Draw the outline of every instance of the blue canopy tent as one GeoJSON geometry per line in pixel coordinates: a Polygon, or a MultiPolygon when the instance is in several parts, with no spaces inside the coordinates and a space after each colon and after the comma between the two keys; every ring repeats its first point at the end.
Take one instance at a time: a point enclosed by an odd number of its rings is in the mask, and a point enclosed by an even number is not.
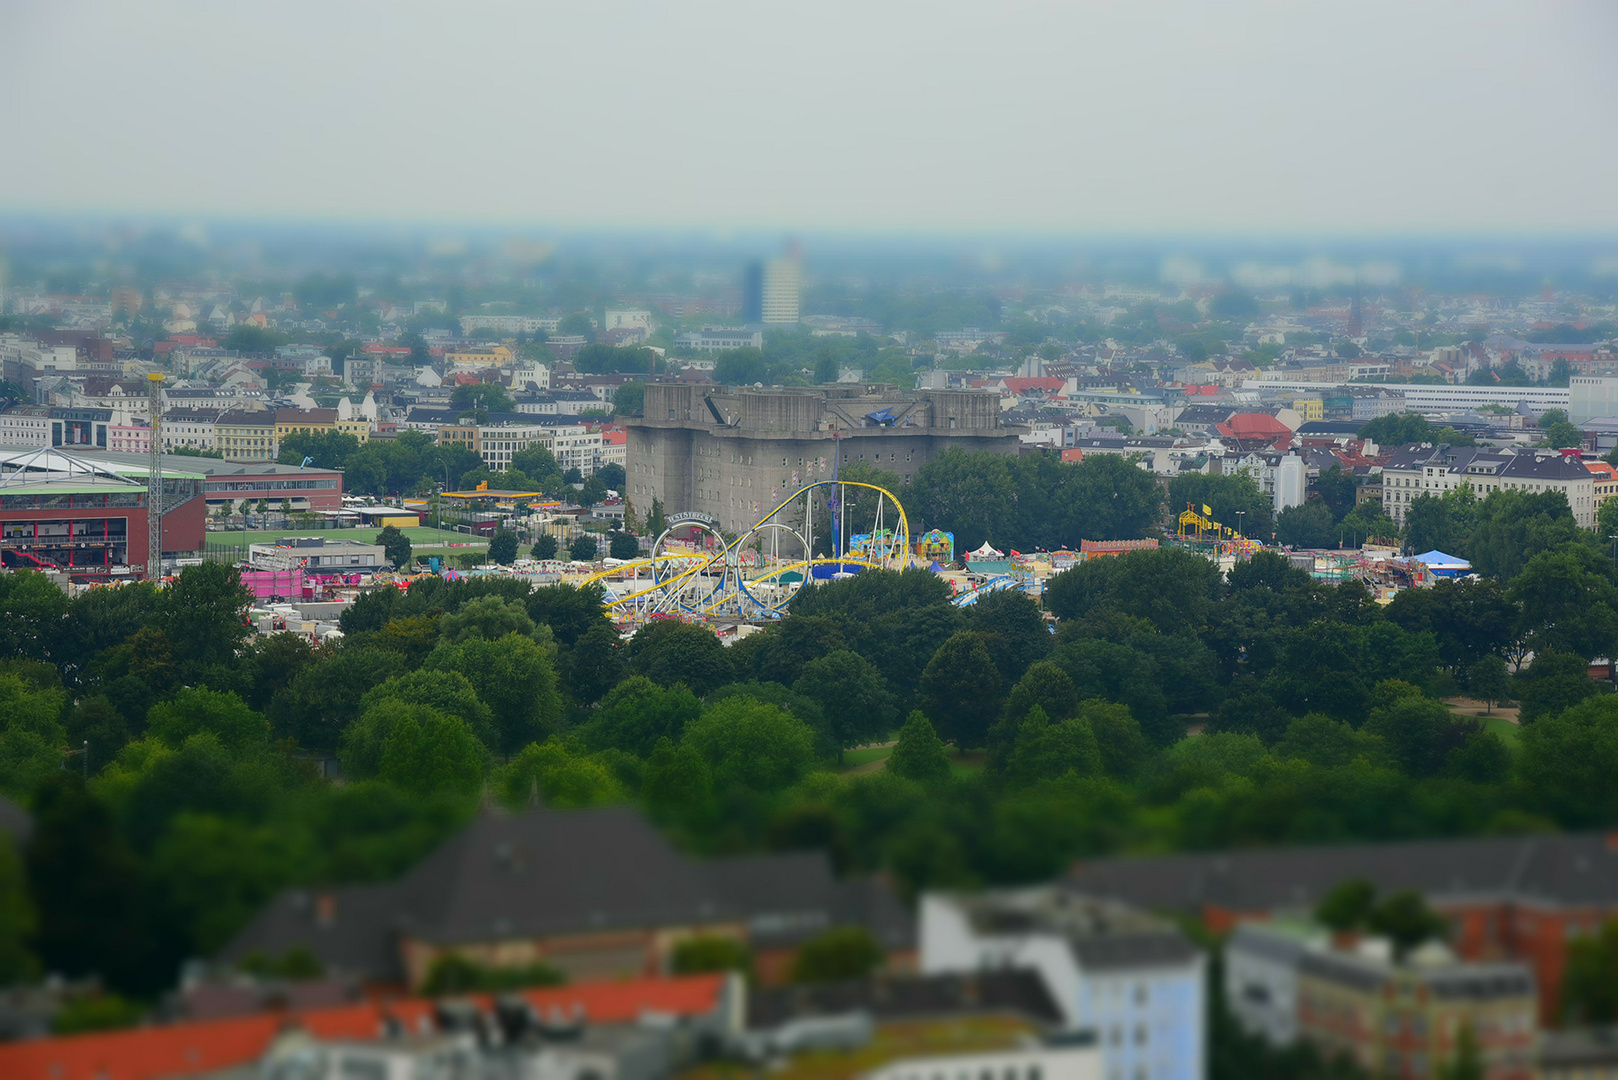
{"type": "Polygon", "coordinates": [[[1470,563],[1465,560],[1434,549],[1428,552],[1414,556],[1415,560],[1424,564],[1429,572],[1436,577],[1454,577],[1466,575],[1471,571],[1470,563]]]}
{"type": "Polygon", "coordinates": [[[879,426],[891,425],[897,417],[897,410],[893,407],[887,407],[869,413],[865,416],[879,426]]]}

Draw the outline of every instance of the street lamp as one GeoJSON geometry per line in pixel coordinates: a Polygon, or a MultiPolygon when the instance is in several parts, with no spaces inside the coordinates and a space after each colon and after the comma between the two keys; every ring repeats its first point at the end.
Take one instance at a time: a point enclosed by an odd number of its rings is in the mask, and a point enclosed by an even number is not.
{"type": "Polygon", "coordinates": [[[1245,511],[1239,510],[1235,512],[1238,519],[1238,537],[1243,538],[1242,524],[1243,525],[1242,519],[1245,515],[1245,511]]]}

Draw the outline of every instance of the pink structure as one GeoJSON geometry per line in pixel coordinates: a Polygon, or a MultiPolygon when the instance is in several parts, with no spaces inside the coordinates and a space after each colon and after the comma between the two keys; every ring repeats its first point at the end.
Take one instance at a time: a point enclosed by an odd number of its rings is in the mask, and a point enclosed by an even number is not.
{"type": "Polygon", "coordinates": [[[313,597],[313,589],[307,573],[301,569],[274,570],[256,569],[243,569],[241,573],[242,584],[252,591],[255,598],[264,599],[279,597],[286,599],[308,599],[313,597]]]}

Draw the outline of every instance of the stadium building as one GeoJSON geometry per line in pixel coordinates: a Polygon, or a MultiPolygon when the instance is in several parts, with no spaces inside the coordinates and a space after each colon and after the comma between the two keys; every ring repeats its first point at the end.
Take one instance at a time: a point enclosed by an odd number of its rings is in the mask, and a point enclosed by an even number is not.
{"type": "MultiPolygon", "coordinates": [[[[93,579],[131,573],[146,565],[148,552],[147,467],[143,464],[102,461],[49,448],[0,455],[0,562],[7,568],[27,568],[66,572],[77,578],[93,579]]],[[[192,471],[164,471],[163,552],[165,559],[191,555],[203,548],[205,537],[204,474],[193,467],[192,471]]]]}

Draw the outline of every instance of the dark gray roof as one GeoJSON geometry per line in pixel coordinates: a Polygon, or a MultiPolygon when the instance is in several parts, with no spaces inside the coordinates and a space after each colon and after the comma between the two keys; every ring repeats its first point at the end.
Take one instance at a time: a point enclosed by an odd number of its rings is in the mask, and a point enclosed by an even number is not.
{"type": "Polygon", "coordinates": [[[1425,974],[1423,979],[1435,998],[1446,1000],[1490,1000],[1508,997],[1531,997],[1535,995],[1534,979],[1526,966],[1514,964],[1486,964],[1443,969],[1425,974]]]}
{"type": "Polygon", "coordinates": [[[1482,897],[1529,899],[1551,905],[1618,904],[1618,846],[1605,833],[1478,838],[1257,850],[1098,860],[1076,864],[1069,873],[1068,886],[1088,894],[1112,898],[1153,910],[1198,910],[1208,904],[1246,913],[1312,907],[1333,887],[1347,878],[1367,878],[1382,892],[1414,887],[1436,903],[1482,897]]]}
{"type": "Polygon", "coordinates": [[[1578,457],[1567,457],[1557,453],[1518,452],[1482,448],[1456,447],[1448,445],[1412,444],[1393,451],[1384,465],[1384,470],[1405,470],[1428,467],[1442,467],[1454,474],[1464,475],[1471,471],[1485,471],[1492,476],[1537,480],[1585,480],[1591,476],[1578,457]]]}
{"type": "Polygon", "coordinates": [[[1200,950],[1177,929],[1167,928],[1160,931],[1120,933],[1070,939],[1070,946],[1086,971],[1102,971],[1115,968],[1137,968],[1158,965],[1181,965],[1200,955],[1200,950]]]}
{"type": "Polygon", "coordinates": [[[1236,409],[1232,404],[1215,405],[1203,404],[1187,405],[1175,419],[1175,426],[1185,426],[1189,424],[1200,424],[1211,425],[1225,422],[1236,409]]]}
{"type": "Polygon", "coordinates": [[[1297,434],[1303,436],[1357,437],[1358,430],[1365,425],[1359,421],[1321,421],[1308,421],[1299,427],[1297,434]]]}
{"type": "Polygon", "coordinates": [[[1299,961],[1299,971],[1367,993],[1374,991],[1387,981],[1388,973],[1383,967],[1348,954],[1336,953],[1307,953],[1299,961]]]}
{"type": "Polygon", "coordinates": [[[1531,998],[1535,996],[1534,980],[1526,965],[1518,963],[1470,964],[1448,964],[1434,968],[1399,965],[1342,952],[1326,951],[1307,951],[1299,960],[1298,971],[1371,993],[1397,976],[1411,978],[1428,987],[1433,997],[1443,1000],[1489,1001],[1504,998],[1531,998]]]}
{"type": "Polygon", "coordinates": [[[403,927],[414,936],[439,944],[675,923],[709,922],[740,911],[723,900],[717,880],[683,857],[635,811],[626,807],[580,812],[537,810],[516,815],[483,815],[421,863],[400,882],[399,893],[405,915],[403,927]]]}
{"type": "Polygon", "coordinates": [[[756,944],[773,945],[802,939],[806,930],[824,930],[834,924],[833,898],[838,888],[826,856],[818,851],[762,856],[745,856],[712,860],[705,866],[711,883],[732,903],[756,915],[750,934],[756,944]]]}
{"type": "Polygon", "coordinates": [[[405,975],[396,945],[397,886],[390,884],[339,887],[320,893],[307,889],[288,890],[275,897],[219,955],[231,964],[256,951],[278,957],[294,946],[306,946],[333,972],[360,974],[383,981],[401,981],[405,975]],[[317,908],[329,904],[330,919],[319,918],[317,908]]]}
{"type": "Polygon", "coordinates": [[[1064,1016],[1041,977],[1032,970],[1000,970],[965,974],[889,977],[782,987],[750,987],[746,1012],[751,1028],[772,1028],[794,1018],[818,1015],[834,1015],[862,1010],[882,1019],[934,1017],[987,1012],[1015,1013],[1042,1025],[1061,1025],[1064,1016]]]}
{"type": "Polygon", "coordinates": [[[865,926],[880,944],[889,951],[913,949],[916,945],[916,922],[910,912],[902,906],[894,892],[885,882],[871,876],[842,880],[832,900],[833,918],[840,924],[865,926]]]}
{"type": "Polygon", "coordinates": [[[789,853],[710,861],[687,859],[632,808],[618,807],[567,811],[547,809],[481,816],[394,883],[334,890],[335,916],[320,924],[321,906],[305,889],[279,895],[220,955],[231,962],[256,949],[278,955],[294,945],[307,945],[334,970],[385,978],[398,976],[397,939],[402,935],[444,947],[478,941],[557,936],[620,929],[747,922],[763,944],[793,945],[840,922],[867,924],[889,950],[913,947],[913,921],[879,882],[837,881],[823,852],[789,853]]]}

